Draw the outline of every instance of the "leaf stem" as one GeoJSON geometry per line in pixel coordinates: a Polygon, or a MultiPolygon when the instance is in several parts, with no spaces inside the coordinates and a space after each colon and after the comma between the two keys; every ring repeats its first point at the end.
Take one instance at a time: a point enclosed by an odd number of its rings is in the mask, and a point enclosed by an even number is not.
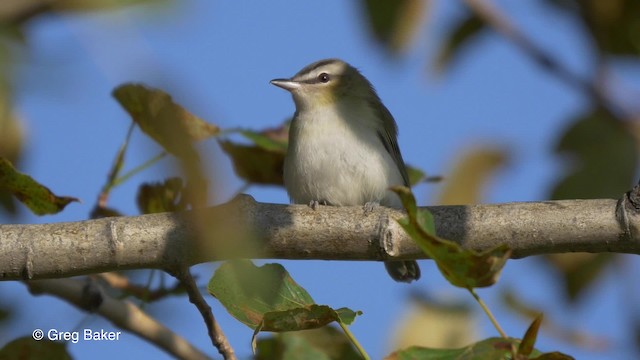
{"type": "Polygon", "coordinates": [[[347,325],[340,321],[338,321],[338,323],[343,330],[345,334],[356,348],[361,355],[365,360],[370,360],[369,356],[350,330],[349,330],[347,325]]]}
{"type": "Polygon", "coordinates": [[[147,168],[163,158],[168,154],[164,151],[159,154],[153,158],[140,165],[129,171],[120,177],[114,180],[111,187],[115,187],[121,184],[126,181],[131,177],[135,175],[141,171],[147,168]]]}
{"type": "Polygon", "coordinates": [[[507,335],[506,334],[501,327],[489,309],[484,302],[477,294],[474,290],[473,288],[468,288],[468,290],[481,307],[485,313],[487,315],[494,326],[500,334],[502,338],[508,339],[507,335]]]}
{"type": "MultiPolygon", "coordinates": [[[[473,288],[467,288],[467,289],[478,303],[481,307],[501,336],[503,339],[509,340],[508,336],[506,334],[499,324],[496,319],[491,312],[482,299],[476,293],[473,288]]],[[[517,350],[514,344],[510,341],[511,351],[513,359],[516,359],[517,350]]]]}

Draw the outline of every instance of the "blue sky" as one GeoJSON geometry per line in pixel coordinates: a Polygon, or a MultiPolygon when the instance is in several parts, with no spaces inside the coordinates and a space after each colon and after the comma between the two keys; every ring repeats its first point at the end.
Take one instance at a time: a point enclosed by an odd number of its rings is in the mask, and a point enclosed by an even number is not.
{"type": "MultiPolygon", "coordinates": [[[[293,114],[293,103],[287,93],[268,84],[270,79],[291,76],[311,61],[337,56],[357,66],[372,82],[397,121],[400,131],[399,145],[407,163],[444,177],[464,151],[483,144],[506,149],[511,157],[508,167],[498,173],[485,193],[485,203],[544,200],[565,164],[552,156],[552,148],[571,117],[579,115],[588,100],[539,69],[503,38],[486,34],[445,74],[432,71],[433,58],[446,29],[462,11],[455,2],[435,1],[425,14],[426,20],[410,48],[398,58],[390,58],[371,37],[361,11],[355,2],[220,2],[194,0],[155,10],[143,7],[100,15],[47,16],[33,21],[27,32],[29,47],[20,62],[15,78],[17,108],[24,123],[27,140],[21,168],[58,194],[79,197],[83,203],[71,205],[59,215],[37,218],[23,210],[20,222],[28,223],[86,220],[118,147],[124,139],[130,120],[110,95],[111,89],[124,82],[141,82],[166,90],[179,103],[197,115],[224,128],[241,126],[256,129],[276,126],[293,114]]],[[[394,284],[386,275],[382,264],[363,262],[283,262],[294,278],[310,292],[318,303],[364,310],[351,329],[374,359],[390,353],[390,331],[408,306],[407,297],[411,289],[421,289],[437,296],[472,299],[446,283],[431,262],[422,261],[423,279],[414,285],[394,284]]],[[[613,340],[611,353],[590,353],[544,335],[539,338],[538,349],[564,351],[581,359],[620,358],[632,358],[630,344],[624,343],[627,317],[623,312],[626,293],[614,281],[620,270],[608,269],[583,300],[571,306],[563,303],[557,276],[536,259],[510,261],[497,287],[512,289],[529,302],[545,309],[555,322],[613,340]]],[[[589,73],[588,50],[578,22],[540,6],[536,0],[503,5],[519,27],[577,73],[589,73]]],[[[4,304],[13,304],[16,319],[0,335],[0,344],[39,328],[69,330],[80,328],[115,330],[105,320],[84,314],[51,297],[31,297],[21,283],[0,283],[4,304]]],[[[150,313],[208,353],[214,354],[201,319],[184,296],[147,306],[150,313]]],[[[167,355],[127,333],[120,342],[69,344],[70,352],[79,358],[148,357],[164,359],[167,355]]],[[[216,177],[214,204],[226,201],[241,186],[225,157],[212,141],[202,147],[211,157],[211,174],[216,177]]],[[[114,191],[109,203],[127,214],[136,215],[134,196],[139,182],[163,180],[164,167],[147,170],[114,191]]],[[[251,330],[230,318],[214,299],[208,299],[237,353],[248,356],[251,330]]],[[[521,337],[528,324],[500,307],[497,288],[481,290],[510,335],[521,337]]],[[[129,169],[155,155],[161,150],[137,130],[127,160],[129,169]]],[[[283,188],[254,187],[248,192],[261,202],[287,203],[283,188]]],[[[439,191],[440,185],[421,185],[415,190],[419,203],[427,205],[439,191]]],[[[478,313],[482,339],[497,335],[487,320],[478,313]]],[[[213,264],[195,267],[202,283],[212,274],[213,264]]],[[[638,270],[637,260],[623,256],[620,266],[638,270]]],[[[622,65],[622,75],[640,76],[622,65]]]]}

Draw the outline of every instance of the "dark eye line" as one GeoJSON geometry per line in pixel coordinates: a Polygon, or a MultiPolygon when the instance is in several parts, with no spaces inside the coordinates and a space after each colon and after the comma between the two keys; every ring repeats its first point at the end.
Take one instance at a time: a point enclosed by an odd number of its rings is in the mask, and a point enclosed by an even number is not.
{"type": "Polygon", "coordinates": [[[317,77],[310,79],[302,81],[300,82],[307,84],[320,84],[327,83],[332,80],[333,80],[338,76],[336,75],[331,75],[327,73],[322,73],[317,76],[317,77]],[[326,81],[322,81],[321,78],[322,75],[326,75],[327,79],[326,81]]]}

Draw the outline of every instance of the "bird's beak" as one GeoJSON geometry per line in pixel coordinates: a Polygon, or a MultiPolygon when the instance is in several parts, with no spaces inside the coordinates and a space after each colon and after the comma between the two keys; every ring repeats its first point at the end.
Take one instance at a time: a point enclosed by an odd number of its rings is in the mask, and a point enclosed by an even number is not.
{"type": "Polygon", "coordinates": [[[274,85],[284,89],[288,91],[292,91],[297,89],[301,86],[300,82],[295,81],[288,79],[274,79],[269,82],[274,85]]]}

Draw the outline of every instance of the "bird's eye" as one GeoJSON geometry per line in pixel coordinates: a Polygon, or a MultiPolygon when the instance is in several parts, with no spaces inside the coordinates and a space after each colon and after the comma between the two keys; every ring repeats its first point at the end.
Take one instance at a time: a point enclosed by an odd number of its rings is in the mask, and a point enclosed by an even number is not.
{"type": "Polygon", "coordinates": [[[330,76],[326,73],[322,73],[318,76],[318,80],[323,83],[325,83],[329,82],[330,78],[330,76]]]}

